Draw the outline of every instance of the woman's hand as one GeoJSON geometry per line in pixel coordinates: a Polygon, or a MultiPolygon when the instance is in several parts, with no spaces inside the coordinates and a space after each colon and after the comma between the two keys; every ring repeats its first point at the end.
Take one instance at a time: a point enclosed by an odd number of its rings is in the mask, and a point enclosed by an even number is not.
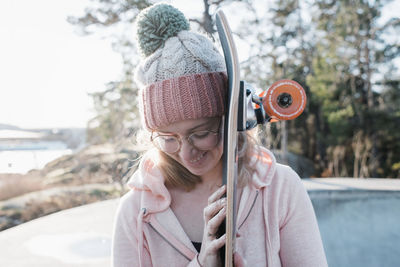
{"type": "Polygon", "coordinates": [[[209,197],[208,201],[208,205],[204,209],[204,220],[205,224],[204,229],[202,244],[200,253],[198,256],[198,260],[201,266],[208,267],[221,266],[221,260],[218,251],[225,243],[225,234],[218,239],[216,235],[219,227],[225,218],[226,216],[226,198],[221,198],[226,191],[226,187],[227,186],[223,185],[209,197]]]}

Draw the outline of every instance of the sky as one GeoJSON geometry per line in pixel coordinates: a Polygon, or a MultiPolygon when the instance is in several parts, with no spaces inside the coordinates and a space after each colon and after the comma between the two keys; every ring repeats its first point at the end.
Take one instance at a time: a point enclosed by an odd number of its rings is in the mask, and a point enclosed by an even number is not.
{"type": "MultiPolygon", "coordinates": [[[[91,2],[87,0],[0,0],[0,124],[9,124],[23,128],[51,128],[86,127],[87,121],[94,116],[92,101],[88,93],[104,90],[107,82],[119,79],[122,71],[122,61],[120,55],[112,50],[110,41],[99,36],[79,36],[76,32],[76,28],[67,22],[67,16],[80,16],[84,14],[84,10],[91,2]]],[[[175,3],[190,14],[194,10],[201,10],[179,0],[175,3]]]]}
{"type": "Polygon", "coordinates": [[[84,9],[89,1],[83,0],[0,0],[0,123],[10,124],[25,128],[78,127],[85,127],[87,120],[93,116],[92,103],[87,93],[104,90],[104,84],[110,81],[118,79],[122,69],[122,64],[120,56],[112,51],[111,44],[98,36],[81,37],[74,32],[75,28],[65,20],[68,15],[78,16],[83,14],[84,9]]]}
{"type": "MultiPolygon", "coordinates": [[[[110,41],[98,35],[88,36],[79,36],[76,32],[76,28],[66,21],[67,16],[82,16],[85,8],[89,5],[90,0],[0,0],[0,124],[9,124],[24,128],[85,127],[88,120],[94,116],[93,107],[89,93],[104,90],[107,82],[119,79],[122,71],[122,64],[121,57],[112,50],[110,41]]],[[[171,1],[188,16],[201,15],[202,1],[192,1],[178,0],[171,1]]],[[[394,1],[395,5],[400,8],[400,1],[394,1]]],[[[394,12],[397,8],[391,8],[390,10],[394,12]]]]}

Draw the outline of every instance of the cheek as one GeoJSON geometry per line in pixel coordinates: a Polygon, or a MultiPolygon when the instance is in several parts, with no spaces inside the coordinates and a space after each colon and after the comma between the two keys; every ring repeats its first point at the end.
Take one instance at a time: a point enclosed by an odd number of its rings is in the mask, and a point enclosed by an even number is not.
{"type": "Polygon", "coordinates": [[[216,158],[219,160],[222,158],[223,150],[223,141],[221,140],[217,147],[216,147],[214,151],[215,151],[214,153],[216,158]]]}

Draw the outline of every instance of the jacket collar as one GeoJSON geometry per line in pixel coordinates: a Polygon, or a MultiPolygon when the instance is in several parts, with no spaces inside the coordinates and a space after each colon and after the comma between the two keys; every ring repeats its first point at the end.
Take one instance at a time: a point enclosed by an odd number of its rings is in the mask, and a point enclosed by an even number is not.
{"type": "MultiPolygon", "coordinates": [[[[128,182],[128,187],[134,189],[142,191],[141,207],[147,210],[146,214],[161,212],[169,208],[171,201],[171,196],[164,183],[164,178],[157,165],[158,154],[156,150],[150,150],[142,158],[137,171],[133,175],[128,182]]],[[[275,172],[276,164],[275,158],[270,151],[259,146],[257,150],[252,158],[250,164],[255,169],[255,173],[250,181],[250,187],[251,187],[257,190],[269,185],[275,172]]]]}
{"type": "Polygon", "coordinates": [[[169,192],[164,184],[164,178],[161,172],[157,166],[158,155],[156,150],[150,150],[145,154],[141,160],[137,171],[131,177],[127,184],[129,188],[137,190],[142,191],[141,198],[141,207],[146,209],[146,214],[160,212],[166,210],[170,206],[171,200],[171,196],[169,192]]]}

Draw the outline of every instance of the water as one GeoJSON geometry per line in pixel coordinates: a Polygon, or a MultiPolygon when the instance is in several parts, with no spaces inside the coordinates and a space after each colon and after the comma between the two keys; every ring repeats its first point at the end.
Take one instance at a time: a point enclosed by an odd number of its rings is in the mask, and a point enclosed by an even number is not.
{"type": "Polygon", "coordinates": [[[61,156],[71,154],[73,150],[64,148],[62,149],[58,149],[18,150],[6,150],[0,151],[0,173],[19,173],[23,174],[27,173],[30,169],[40,169],[44,167],[47,163],[61,156]]]}

